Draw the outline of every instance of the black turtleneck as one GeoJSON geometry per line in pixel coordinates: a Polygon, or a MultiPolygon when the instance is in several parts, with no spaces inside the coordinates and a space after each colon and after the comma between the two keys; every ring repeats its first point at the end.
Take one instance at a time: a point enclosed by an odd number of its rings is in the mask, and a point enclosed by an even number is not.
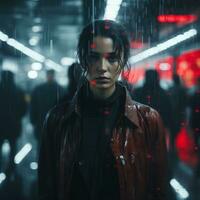
{"type": "Polygon", "coordinates": [[[123,110],[124,100],[124,90],[122,86],[116,84],[116,88],[113,94],[109,98],[105,99],[96,99],[90,90],[88,85],[83,88],[81,95],[82,131],[82,141],[80,149],[79,158],[79,169],[80,173],[83,177],[83,182],[88,192],[88,197],[84,199],[91,200],[109,200],[107,199],[118,200],[119,198],[119,187],[117,171],[115,167],[114,158],[111,149],[110,145],[110,141],[112,134],[112,130],[116,122],[123,110]]]}

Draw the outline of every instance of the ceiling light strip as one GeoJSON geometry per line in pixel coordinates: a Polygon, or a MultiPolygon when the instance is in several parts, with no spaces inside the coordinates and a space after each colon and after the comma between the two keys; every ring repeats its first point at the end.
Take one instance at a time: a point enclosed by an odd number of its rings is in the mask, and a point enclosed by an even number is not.
{"type": "Polygon", "coordinates": [[[159,53],[173,46],[177,45],[177,44],[182,42],[198,34],[196,29],[191,29],[181,34],[180,34],[164,42],[159,44],[154,47],[148,49],[134,56],[132,56],[129,60],[131,64],[134,64],[147,58],[149,58],[149,57],[159,53]]]}
{"type": "Polygon", "coordinates": [[[14,159],[14,162],[17,164],[19,164],[27,155],[31,150],[32,149],[32,145],[29,143],[28,143],[25,145],[24,146],[16,155],[14,159]]]}
{"type": "Polygon", "coordinates": [[[6,174],[2,172],[1,174],[0,172],[0,185],[6,178],[6,174]]]}
{"type": "Polygon", "coordinates": [[[10,38],[4,33],[0,31],[0,40],[7,43],[8,45],[13,47],[21,52],[26,55],[37,61],[42,63],[45,62],[49,63],[50,61],[51,65],[51,66],[48,67],[55,69],[56,71],[60,71],[64,68],[62,66],[49,59],[48,59],[44,56],[33,50],[27,47],[21,43],[16,40],[12,38],[10,38]]]}
{"type": "Polygon", "coordinates": [[[46,59],[45,61],[45,65],[52,69],[56,70],[60,70],[58,71],[62,70],[62,66],[61,66],[50,59],[46,59]]]}
{"type": "Polygon", "coordinates": [[[170,184],[175,191],[179,196],[181,199],[187,199],[189,196],[189,194],[187,190],[175,179],[171,179],[170,184]]]}
{"type": "Polygon", "coordinates": [[[10,38],[5,42],[9,45],[20,51],[24,54],[39,62],[43,62],[45,61],[45,57],[42,55],[36,52],[20,43],[14,39],[12,38],[10,38]]]}
{"type": "Polygon", "coordinates": [[[9,38],[8,35],[7,35],[0,31],[0,40],[4,42],[6,42],[8,39],[9,38]]]}
{"type": "Polygon", "coordinates": [[[104,19],[115,20],[118,14],[120,7],[120,6],[122,2],[122,0],[114,0],[116,1],[111,0],[107,0],[107,4],[105,10],[104,19]]]}

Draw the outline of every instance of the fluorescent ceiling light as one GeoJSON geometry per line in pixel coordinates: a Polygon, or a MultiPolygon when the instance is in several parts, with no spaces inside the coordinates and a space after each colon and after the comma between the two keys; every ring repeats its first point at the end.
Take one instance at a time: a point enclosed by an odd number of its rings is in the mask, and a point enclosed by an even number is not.
{"type": "Polygon", "coordinates": [[[177,44],[186,40],[196,35],[197,34],[197,30],[196,29],[192,29],[188,31],[187,31],[182,34],[180,34],[164,42],[157,45],[156,46],[146,50],[136,55],[131,57],[129,60],[131,64],[134,64],[142,60],[159,53],[173,46],[177,45],[177,44]]]}
{"type": "Polygon", "coordinates": [[[31,64],[32,71],[33,70],[38,71],[42,69],[42,64],[39,62],[35,62],[31,64]]]}
{"type": "Polygon", "coordinates": [[[38,168],[38,163],[36,162],[31,162],[30,164],[30,168],[33,170],[37,170],[38,168]]]}
{"type": "Polygon", "coordinates": [[[61,62],[62,65],[67,66],[68,66],[74,63],[75,61],[75,59],[68,57],[63,57],[60,62],[61,62]]]}
{"type": "Polygon", "coordinates": [[[3,144],[1,148],[2,148],[1,151],[2,149],[2,154],[5,155],[9,153],[10,151],[10,145],[8,141],[6,140],[3,144]]]}
{"type": "Polygon", "coordinates": [[[49,68],[52,68],[56,70],[56,71],[60,71],[64,68],[62,66],[49,59],[48,59],[44,56],[33,50],[27,47],[21,43],[16,40],[12,38],[9,38],[7,35],[0,31],[0,40],[5,42],[9,45],[13,47],[21,52],[26,55],[37,61],[42,63],[45,62],[49,68]]]}
{"type": "Polygon", "coordinates": [[[15,48],[20,51],[24,54],[30,57],[35,60],[40,62],[44,62],[45,61],[45,57],[44,56],[40,54],[25,46],[16,40],[12,38],[10,38],[7,40],[7,44],[15,48]]]}
{"type": "Polygon", "coordinates": [[[9,70],[13,72],[13,73],[17,73],[18,69],[18,62],[17,64],[16,60],[9,58],[10,59],[6,58],[4,59],[3,60],[2,65],[2,69],[5,70],[9,70]]]}
{"type": "Polygon", "coordinates": [[[6,177],[5,173],[0,173],[0,185],[6,178],[6,177]]]}
{"type": "Polygon", "coordinates": [[[32,27],[32,31],[36,33],[42,31],[42,26],[38,25],[36,25],[32,27]]]}
{"type": "Polygon", "coordinates": [[[8,35],[7,35],[0,31],[0,40],[4,42],[6,42],[8,39],[9,38],[8,35]]]}
{"type": "Polygon", "coordinates": [[[110,7],[106,7],[106,9],[104,19],[116,20],[115,19],[118,13],[120,6],[115,6],[117,7],[108,6],[110,7]]]}
{"type": "Polygon", "coordinates": [[[170,182],[170,184],[176,192],[177,194],[178,192],[178,196],[179,195],[181,199],[185,199],[189,197],[189,193],[188,192],[176,179],[172,179],[170,182]]]}
{"type": "Polygon", "coordinates": [[[120,7],[120,6],[122,2],[122,0],[114,0],[116,1],[111,0],[107,0],[107,4],[105,10],[104,19],[115,20],[118,14],[120,7]]]}
{"type": "Polygon", "coordinates": [[[29,143],[27,143],[16,155],[14,159],[14,162],[17,164],[19,164],[27,155],[31,150],[32,149],[32,145],[29,143]]]}
{"type": "Polygon", "coordinates": [[[48,67],[53,69],[57,71],[60,71],[64,68],[62,66],[49,59],[46,59],[45,61],[45,65],[48,67]]]}
{"type": "Polygon", "coordinates": [[[120,5],[122,2],[122,0],[107,0],[107,5],[120,5]]]}
{"type": "Polygon", "coordinates": [[[38,76],[38,72],[33,70],[30,70],[28,73],[28,77],[31,79],[36,79],[38,76]]]}
{"type": "Polygon", "coordinates": [[[37,36],[33,36],[33,37],[29,39],[29,44],[32,46],[36,46],[39,42],[40,38],[37,36]]]}

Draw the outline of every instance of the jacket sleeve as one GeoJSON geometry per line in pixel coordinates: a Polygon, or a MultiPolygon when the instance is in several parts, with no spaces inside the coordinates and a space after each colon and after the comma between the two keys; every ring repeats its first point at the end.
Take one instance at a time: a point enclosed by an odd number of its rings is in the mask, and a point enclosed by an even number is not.
{"type": "Polygon", "coordinates": [[[154,182],[153,187],[153,193],[154,199],[159,200],[165,200],[167,199],[167,195],[169,188],[169,179],[168,175],[167,158],[167,154],[165,136],[165,129],[162,121],[160,116],[157,111],[153,110],[151,113],[151,117],[150,126],[151,132],[153,139],[153,169],[154,173],[152,178],[154,182]]]}
{"type": "Polygon", "coordinates": [[[51,113],[51,110],[47,115],[44,123],[43,130],[42,141],[40,149],[39,159],[38,166],[38,190],[39,200],[56,200],[55,195],[56,185],[56,181],[55,177],[56,171],[55,167],[56,165],[55,153],[54,134],[53,136],[55,125],[55,119],[54,114],[51,113]]]}

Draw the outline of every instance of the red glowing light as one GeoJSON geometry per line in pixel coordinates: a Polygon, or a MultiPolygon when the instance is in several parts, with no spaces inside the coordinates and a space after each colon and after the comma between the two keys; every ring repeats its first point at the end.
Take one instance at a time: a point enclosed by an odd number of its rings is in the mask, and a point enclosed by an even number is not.
{"type": "Polygon", "coordinates": [[[95,86],[96,84],[96,80],[91,80],[90,83],[91,85],[95,86]]]}
{"type": "Polygon", "coordinates": [[[132,40],[130,43],[130,47],[134,49],[137,49],[145,47],[144,46],[144,45],[142,41],[132,40]]]}
{"type": "Polygon", "coordinates": [[[198,50],[194,50],[186,52],[177,57],[176,62],[177,67],[177,71],[178,75],[182,78],[183,82],[186,87],[191,87],[195,85],[195,80],[196,82],[197,77],[200,77],[200,68],[198,64],[199,64],[200,54],[200,49],[196,49],[198,50]]]}
{"type": "Polygon", "coordinates": [[[195,148],[195,143],[193,138],[187,131],[185,127],[184,126],[178,134],[175,141],[178,157],[184,162],[191,166],[196,166],[199,160],[198,155],[195,148]]]}
{"type": "Polygon", "coordinates": [[[159,15],[157,18],[158,22],[163,23],[173,23],[182,24],[186,24],[194,22],[198,19],[197,15],[176,15],[170,14],[172,15],[159,15]]]}
{"type": "Polygon", "coordinates": [[[91,50],[92,49],[96,48],[96,44],[95,43],[91,43],[90,46],[91,50]]]}

